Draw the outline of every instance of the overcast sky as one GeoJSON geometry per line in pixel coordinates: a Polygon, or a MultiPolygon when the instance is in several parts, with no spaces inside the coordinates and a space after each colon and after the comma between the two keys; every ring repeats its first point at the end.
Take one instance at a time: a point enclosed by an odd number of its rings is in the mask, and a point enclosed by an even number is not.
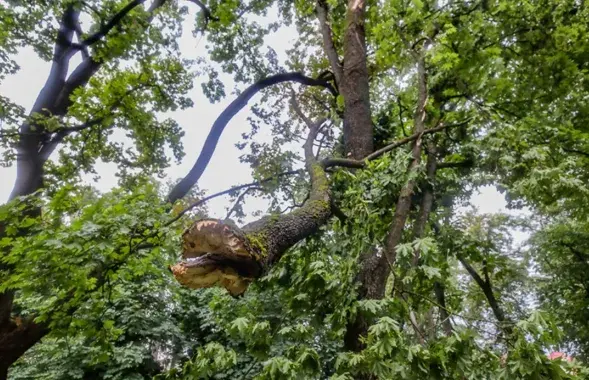
{"type": "MultiPolygon", "coordinates": [[[[198,184],[201,189],[207,189],[209,193],[220,191],[237,184],[251,182],[251,172],[248,166],[239,162],[240,151],[233,145],[240,140],[242,133],[250,130],[246,120],[250,110],[246,108],[233,118],[223,133],[216,150],[204,174],[198,184]]],[[[203,95],[198,80],[190,94],[194,102],[194,107],[169,114],[180,124],[185,132],[183,142],[186,155],[180,165],[172,165],[167,171],[168,178],[174,179],[184,176],[196,160],[210,127],[220,112],[233,100],[233,96],[228,96],[218,104],[210,104],[203,95]]],[[[39,59],[31,49],[23,49],[16,59],[21,68],[17,74],[7,77],[0,85],[0,93],[29,110],[43,85],[49,71],[49,63],[39,59]]],[[[471,200],[481,213],[505,211],[505,199],[492,187],[486,187],[471,200]]],[[[205,55],[205,39],[194,38],[188,30],[180,41],[182,52],[188,58],[193,58],[199,55],[205,55]]],[[[267,44],[275,49],[280,57],[284,57],[284,50],[292,44],[287,43],[293,40],[291,31],[283,29],[265,39],[267,44]]],[[[115,166],[101,164],[96,168],[102,179],[92,185],[105,192],[117,184],[113,171],[115,166]]],[[[15,177],[15,166],[8,168],[0,168],[0,201],[6,201],[11,191],[15,177]]],[[[224,217],[228,198],[218,198],[208,204],[212,213],[211,217],[224,217]]],[[[265,202],[257,201],[249,197],[245,210],[251,211],[264,206],[265,202]]],[[[221,78],[226,84],[226,93],[230,94],[233,88],[233,83],[227,75],[221,78]]]]}

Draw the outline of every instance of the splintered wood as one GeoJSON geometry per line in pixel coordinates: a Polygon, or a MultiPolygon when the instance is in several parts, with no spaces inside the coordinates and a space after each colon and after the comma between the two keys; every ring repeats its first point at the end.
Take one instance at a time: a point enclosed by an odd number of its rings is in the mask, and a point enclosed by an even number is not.
{"type": "Polygon", "coordinates": [[[243,233],[236,227],[219,220],[205,219],[196,222],[183,233],[182,257],[186,260],[175,265],[170,268],[178,282],[184,286],[191,288],[205,288],[219,285],[225,288],[234,296],[242,294],[247,288],[258,268],[255,255],[243,233]]]}

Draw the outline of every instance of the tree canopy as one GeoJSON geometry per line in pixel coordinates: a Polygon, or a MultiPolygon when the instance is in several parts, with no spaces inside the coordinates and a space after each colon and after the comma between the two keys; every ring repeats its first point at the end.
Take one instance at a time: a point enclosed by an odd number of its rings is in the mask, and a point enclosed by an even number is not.
{"type": "MultiPolygon", "coordinates": [[[[294,0],[75,0],[29,1],[0,1],[0,82],[19,73],[19,55],[26,49],[48,64],[45,85],[33,91],[30,110],[14,101],[10,91],[0,95],[0,164],[17,172],[9,199],[0,208],[0,379],[583,379],[589,376],[589,58],[589,7],[582,0],[380,0],[294,0]],[[212,194],[199,181],[236,115],[248,111],[246,131],[233,142],[241,152],[237,160],[251,168],[251,180],[212,194]],[[230,102],[211,125],[181,126],[174,111],[210,107],[191,98],[194,86],[212,103],[230,102]],[[485,186],[498,189],[513,212],[482,213],[472,204],[472,195],[485,186]],[[183,178],[169,178],[167,170],[182,161],[186,149],[199,154],[183,178]],[[116,168],[117,185],[105,192],[97,187],[102,162],[116,168]],[[214,217],[207,202],[225,195],[229,201],[225,218],[214,217]],[[205,144],[200,148],[183,136],[189,127],[195,127],[205,144]],[[262,199],[267,207],[251,213],[248,203],[262,199]],[[188,50],[205,43],[202,56],[188,50]]],[[[229,169],[217,176],[233,177],[229,169]]]]}

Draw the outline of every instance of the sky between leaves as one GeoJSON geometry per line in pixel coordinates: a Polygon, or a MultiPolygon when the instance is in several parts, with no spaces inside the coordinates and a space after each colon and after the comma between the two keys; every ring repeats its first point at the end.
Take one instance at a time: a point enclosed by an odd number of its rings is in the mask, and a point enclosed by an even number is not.
{"type": "MultiPolygon", "coordinates": [[[[191,108],[160,115],[172,117],[181,125],[185,133],[183,140],[185,155],[180,165],[173,164],[166,170],[167,180],[174,180],[184,176],[192,166],[198,155],[210,128],[218,115],[233,99],[235,95],[229,94],[219,103],[211,104],[203,94],[197,77],[197,82],[189,94],[195,105],[191,108]]],[[[252,176],[247,164],[240,163],[239,158],[241,152],[233,145],[241,139],[241,134],[249,130],[247,119],[251,112],[246,108],[233,118],[226,129],[208,166],[197,186],[208,193],[212,193],[224,190],[234,185],[251,182],[252,176]]],[[[0,83],[0,94],[9,98],[29,111],[39,91],[42,87],[49,71],[50,63],[40,60],[30,47],[22,50],[15,58],[21,69],[0,83]]],[[[472,196],[471,203],[482,213],[506,212],[521,215],[522,211],[507,210],[505,199],[494,187],[486,186],[472,196]]],[[[188,58],[206,56],[206,38],[185,33],[179,41],[179,45],[184,56],[188,58]]],[[[285,50],[296,35],[294,29],[283,27],[275,33],[271,33],[266,39],[266,43],[276,51],[280,60],[286,58],[285,50]]],[[[118,184],[114,173],[115,165],[101,163],[95,166],[100,178],[96,183],[90,175],[84,179],[101,191],[107,191],[118,184]]],[[[16,174],[15,166],[8,168],[0,168],[0,202],[5,202],[10,194],[16,174]]],[[[211,213],[210,217],[223,218],[229,205],[227,197],[210,200],[208,206],[211,213]]],[[[266,201],[251,197],[244,206],[246,213],[266,208],[266,201]]],[[[227,90],[233,88],[233,82],[229,75],[220,74],[220,78],[226,85],[227,90]]],[[[515,231],[514,236],[515,243],[523,242],[527,237],[526,233],[515,231]]],[[[269,139],[269,133],[261,130],[257,137],[269,139]]],[[[195,18],[187,17],[185,22],[190,22],[195,18]]],[[[71,67],[76,67],[77,62],[72,61],[71,67]]],[[[271,16],[266,22],[274,21],[271,16]]],[[[185,30],[189,30],[191,26],[187,25],[185,30]]],[[[192,16],[196,10],[191,9],[192,16]]],[[[246,217],[246,221],[254,219],[246,217]]]]}

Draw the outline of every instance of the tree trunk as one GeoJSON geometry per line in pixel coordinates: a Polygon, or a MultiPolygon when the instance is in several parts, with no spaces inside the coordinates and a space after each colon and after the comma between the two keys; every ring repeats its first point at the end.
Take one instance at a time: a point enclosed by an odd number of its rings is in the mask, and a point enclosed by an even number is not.
{"type": "MultiPolygon", "coordinates": [[[[370,253],[365,254],[361,257],[358,278],[360,284],[359,293],[359,299],[383,299],[385,291],[386,283],[396,259],[396,247],[401,241],[405,225],[410,211],[415,184],[415,180],[409,180],[402,188],[398,198],[392,223],[382,253],[375,249],[370,253]]],[[[417,63],[418,79],[418,97],[414,117],[414,132],[422,135],[425,130],[425,123],[426,113],[425,108],[427,101],[427,87],[424,58],[420,58],[417,63]]],[[[366,321],[362,315],[358,315],[355,319],[349,322],[344,341],[346,349],[359,352],[363,347],[359,339],[366,335],[370,321],[366,321]]],[[[408,168],[408,172],[413,172],[419,167],[421,159],[421,135],[413,143],[412,152],[412,160],[408,168]]]]}
{"type": "Polygon", "coordinates": [[[10,321],[9,325],[4,324],[0,333],[0,380],[6,379],[9,367],[30,348],[50,331],[42,325],[31,322],[24,322],[18,317],[10,321]]]}
{"type": "Polygon", "coordinates": [[[344,41],[344,60],[342,78],[340,86],[344,99],[344,116],[343,129],[344,143],[346,155],[354,159],[361,159],[373,152],[373,128],[371,116],[369,92],[369,80],[368,73],[364,22],[365,24],[365,0],[348,0],[344,41]]]}

